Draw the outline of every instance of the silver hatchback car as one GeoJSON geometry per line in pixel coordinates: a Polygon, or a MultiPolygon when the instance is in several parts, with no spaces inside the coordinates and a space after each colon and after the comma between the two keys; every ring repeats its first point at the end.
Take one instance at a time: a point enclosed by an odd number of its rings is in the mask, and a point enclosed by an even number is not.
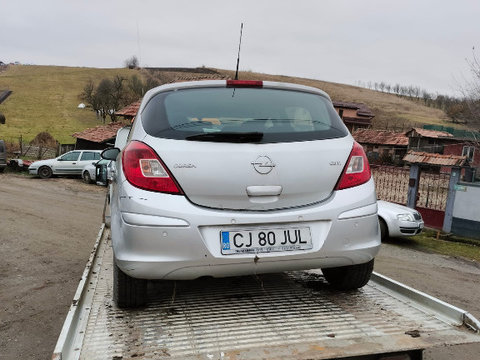
{"type": "Polygon", "coordinates": [[[104,151],[103,158],[117,161],[111,197],[111,231],[114,254],[114,299],[119,307],[139,306],[145,302],[147,279],[180,280],[193,279],[204,276],[221,277],[320,268],[328,282],[334,287],[347,290],[361,287],[368,282],[380,244],[375,188],[366,156],[361,146],[355,142],[334,109],[328,95],[319,89],[292,84],[269,82],[228,80],[189,82],[165,85],[151,90],[145,95],[123,150],[115,148],[104,151]]]}

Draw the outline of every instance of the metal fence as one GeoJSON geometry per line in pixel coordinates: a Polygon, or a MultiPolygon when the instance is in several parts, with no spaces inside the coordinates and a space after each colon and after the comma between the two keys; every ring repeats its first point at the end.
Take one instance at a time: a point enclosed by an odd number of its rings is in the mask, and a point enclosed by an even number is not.
{"type": "MultiPolygon", "coordinates": [[[[372,166],[372,172],[375,182],[377,195],[378,199],[406,205],[408,190],[410,169],[390,166],[372,166]]],[[[419,207],[443,211],[445,210],[448,192],[448,187],[450,174],[438,173],[421,172],[420,176],[419,189],[416,206],[419,207]]]]}
{"type": "Polygon", "coordinates": [[[450,174],[440,173],[430,173],[422,172],[420,176],[419,188],[417,206],[436,210],[445,211],[448,193],[448,189],[450,177],[450,174]]]}
{"type": "Polygon", "coordinates": [[[406,205],[407,199],[409,176],[409,169],[391,166],[372,166],[372,172],[375,182],[377,197],[378,199],[406,205]]]}

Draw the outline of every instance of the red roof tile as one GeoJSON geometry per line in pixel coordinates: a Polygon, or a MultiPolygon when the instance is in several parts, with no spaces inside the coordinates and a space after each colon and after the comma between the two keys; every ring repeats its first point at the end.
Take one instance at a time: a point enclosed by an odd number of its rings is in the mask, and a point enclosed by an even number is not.
{"type": "Polygon", "coordinates": [[[383,145],[408,146],[408,137],[403,133],[398,133],[390,131],[382,130],[362,129],[358,129],[352,134],[356,141],[362,144],[376,144],[383,145]]]}
{"type": "Polygon", "coordinates": [[[436,138],[449,137],[453,137],[453,135],[447,132],[441,131],[432,130],[420,128],[413,128],[405,133],[408,137],[410,133],[416,133],[419,137],[436,138]]]}
{"type": "Polygon", "coordinates": [[[81,132],[74,133],[72,136],[77,138],[99,143],[106,141],[115,137],[118,130],[126,125],[120,122],[112,123],[95,127],[96,128],[89,128],[81,132]]]}
{"type": "Polygon", "coordinates": [[[137,113],[141,103],[141,99],[125,107],[120,110],[115,112],[115,114],[119,116],[130,117],[135,117],[137,113]]]}
{"type": "Polygon", "coordinates": [[[462,166],[467,164],[467,156],[450,155],[446,155],[433,153],[421,152],[410,151],[404,156],[403,160],[410,163],[423,164],[435,165],[442,166],[462,166]]]}

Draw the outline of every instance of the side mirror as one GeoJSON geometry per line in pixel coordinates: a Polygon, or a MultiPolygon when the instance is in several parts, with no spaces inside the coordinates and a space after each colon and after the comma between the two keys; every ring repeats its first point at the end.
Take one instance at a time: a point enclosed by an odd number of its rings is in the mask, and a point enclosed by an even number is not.
{"type": "Polygon", "coordinates": [[[101,154],[101,157],[104,159],[116,161],[116,159],[119,153],[120,153],[120,149],[118,148],[107,148],[109,149],[105,149],[101,154]]]}

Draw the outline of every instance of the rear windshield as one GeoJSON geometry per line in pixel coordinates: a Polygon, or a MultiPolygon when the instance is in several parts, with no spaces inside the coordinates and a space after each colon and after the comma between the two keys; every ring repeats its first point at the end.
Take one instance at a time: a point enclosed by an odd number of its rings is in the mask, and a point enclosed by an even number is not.
{"type": "Polygon", "coordinates": [[[328,100],[319,95],[296,91],[259,88],[202,88],[200,89],[189,89],[160,93],[151,99],[141,114],[142,124],[147,133],[155,137],[203,141],[251,142],[266,143],[300,141],[345,137],[349,132],[328,100]]]}

